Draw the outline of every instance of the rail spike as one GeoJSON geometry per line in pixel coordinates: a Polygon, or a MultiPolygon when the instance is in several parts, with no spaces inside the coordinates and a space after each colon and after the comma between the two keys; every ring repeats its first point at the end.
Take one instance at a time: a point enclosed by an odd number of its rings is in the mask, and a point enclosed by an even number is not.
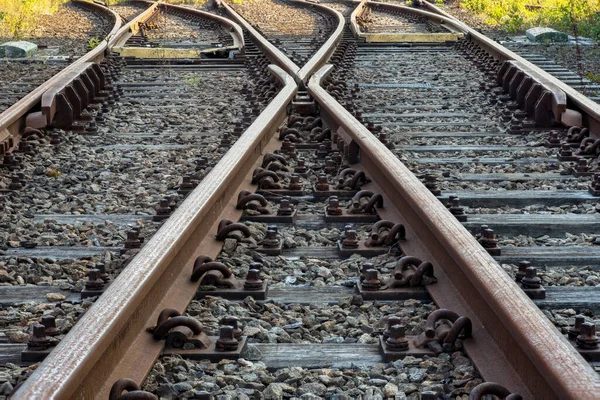
{"type": "Polygon", "coordinates": [[[235,223],[228,219],[224,219],[220,221],[217,230],[216,239],[220,241],[224,241],[233,232],[237,231],[241,233],[244,237],[249,238],[251,237],[251,233],[249,229],[245,224],[241,223],[235,223]]]}
{"type": "Polygon", "coordinates": [[[370,182],[370,179],[368,179],[363,171],[358,171],[354,169],[349,168],[342,170],[338,177],[338,184],[335,189],[341,190],[343,189],[350,190],[360,190],[362,185],[370,182]]]}
{"type": "Polygon", "coordinates": [[[196,319],[186,316],[182,316],[180,312],[172,308],[166,308],[159,314],[156,326],[147,330],[153,334],[154,340],[165,340],[165,346],[168,348],[182,348],[186,347],[201,348],[207,348],[210,343],[206,335],[202,335],[203,331],[202,327],[196,319]]]}
{"type": "Polygon", "coordinates": [[[471,337],[472,333],[472,322],[468,317],[460,316],[454,312],[446,309],[439,309],[429,314],[426,321],[425,330],[417,339],[415,343],[416,347],[423,347],[427,346],[436,352],[451,351],[455,351],[455,343],[461,334],[465,338],[471,337]]]}
{"type": "Polygon", "coordinates": [[[127,378],[123,378],[116,381],[113,385],[110,391],[109,396],[109,400],[158,400],[157,396],[149,392],[141,390],[139,386],[136,382],[131,379],[127,378]],[[128,393],[123,394],[124,390],[128,393]]]}
{"type": "Polygon", "coordinates": [[[361,190],[354,195],[349,206],[347,208],[348,212],[352,214],[364,213],[369,214],[376,214],[376,208],[383,208],[383,197],[381,194],[366,190],[361,190]]]}
{"type": "Polygon", "coordinates": [[[365,242],[366,247],[384,246],[391,246],[397,241],[406,239],[406,230],[403,224],[386,220],[382,220],[377,222],[372,226],[369,238],[365,242]]]}
{"type": "Polygon", "coordinates": [[[506,400],[521,400],[523,399],[521,395],[515,393],[511,393],[508,389],[501,385],[496,383],[490,382],[485,382],[478,385],[472,389],[469,396],[469,400],[480,400],[484,398],[484,396],[495,396],[501,399],[506,400]]]}
{"type": "Polygon", "coordinates": [[[433,265],[429,262],[424,262],[419,258],[412,256],[403,256],[397,263],[394,269],[394,273],[386,283],[384,288],[391,288],[404,287],[408,286],[413,287],[431,284],[437,281],[433,272],[433,265]]]}
{"type": "Polygon", "coordinates": [[[268,208],[268,201],[262,195],[245,190],[242,190],[238,195],[238,201],[236,205],[236,209],[243,210],[253,210],[259,212],[260,214],[267,215],[271,214],[271,212],[268,208]]]}

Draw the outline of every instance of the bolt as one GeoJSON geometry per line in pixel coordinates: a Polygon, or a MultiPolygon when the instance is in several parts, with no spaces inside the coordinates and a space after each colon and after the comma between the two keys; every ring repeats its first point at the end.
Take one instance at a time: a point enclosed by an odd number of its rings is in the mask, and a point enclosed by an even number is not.
{"type": "Polygon", "coordinates": [[[526,267],[526,276],[521,279],[521,285],[526,289],[539,289],[541,286],[541,279],[537,275],[537,268],[533,267],[526,267]]]}
{"type": "Polygon", "coordinates": [[[90,121],[85,128],[86,132],[91,133],[96,133],[97,131],[97,126],[95,121],[90,121]]]}
{"type": "Polygon", "coordinates": [[[433,194],[437,196],[441,195],[441,190],[438,188],[437,183],[437,176],[432,174],[428,174],[424,176],[425,180],[425,185],[428,190],[433,194]]]}
{"type": "Polygon", "coordinates": [[[344,237],[342,241],[342,247],[345,248],[357,248],[359,245],[357,236],[357,232],[349,225],[348,224],[345,228],[344,237]]]}
{"type": "Polygon", "coordinates": [[[240,136],[243,132],[242,123],[238,121],[236,122],[235,122],[233,134],[236,136],[240,136]]]}
{"type": "Polygon", "coordinates": [[[547,144],[550,147],[561,147],[561,143],[559,137],[559,132],[557,131],[551,131],[549,134],[550,137],[549,138],[547,144]]]}
{"type": "Polygon", "coordinates": [[[571,157],[573,157],[573,154],[572,149],[570,145],[566,143],[565,142],[562,146],[559,154],[560,158],[571,157]]]}
{"type": "Polygon", "coordinates": [[[305,164],[305,160],[301,158],[297,160],[297,164],[294,170],[295,173],[300,174],[304,174],[307,172],[307,168],[305,164]]]}
{"type": "Polygon", "coordinates": [[[575,318],[575,325],[568,330],[568,336],[570,340],[576,340],[577,336],[579,335],[581,330],[581,326],[585,321],[585,317],[582,315],[577,315],[575,318]]]}
{"type": "Polygon", "coordinates": [[[363,290],[372,291],[380,290],[379,289],[382,284],[378,277],[378,271],[374,269],[370,269],[366,271],[365,272],[365,277],[363,281],[362,282],[362,286],[363,290]]]}
{"type": "Polygon", "coordinates": [[[402,325],[392,325],[389,330],[389,336],[386,340],[386,346],[389,350],[394,351],[407,351],[409,346],[408,341],[405,336],[405,327],[402,325]]]}
{"type": "Polygon", "coordinates": [[[156,214],[159,215],[170,215],[171,213],[171,209],[169,205],[169,199],[165,198],[161,199],[158,206],[156,210],[156,214]]]}
{"type": "Polygon", "coordinates": [[[41,324],[44,326],[45,330],[45,334],[48,336],[56,336],[60,334],[60,333],[56,326],[55,317],[51,315],[43,315],[41,318],[41,324]]]}
{"type": "Polygon", "coordinates": [[[244,283],[244,289],[247,290],[261,290],[263,287],[263,282],[260,277],[260,271],[256,269],[250,269],[248,272],[246,279],[244,283]]]}
{"type": "Polygon", "coordinates": [[[238,325],[239,321],[237,317],[233,316],[227,316],[221,319],[220,323],[221,325],[230,326],[233,328],[233,333],[236,340],[240,341],[243,334],[242,330],[240,329],[238,325]]]}
{"type": "Polygon", "coordinates": [[[102,110],[100,109],[99,109],[96,114],[95,119],[96,122],[99,123],[105,122],[104,114],[102,110]]]}
{"type": "Polygon", "coordinates": [[[366,271],[368,271],[370,269],[375,269],[375,268],[374,264],[370,263],[364,263],[362,267],[361,273],[359,278],[361,282],[365,279],[366,271]]]}
{"type": "Polygon", "coordinates": [[[500,255],[500,250],[501,250],[498,246],[498,241],[495,234],[493,230],[488,228],[484,230],[482,225],[482,236],[479,240],[479,243],[492,255],[500,255]]]}
{"type": "Polygon", "coordinates": [[[288,216],[292,215],[294,210],[292,206],[291,207],[290,199],[286,197],[282,199],[279,205],[279,208],[277,212],[277,215],[284,216],[288,216]]]}
{"type": "Polygon", "coordinates": [[[577,336],[576,341],[577,346],[583,349],[596,349],[600,341],[600,337],[596,336],[595,325],[589,322],[585,322],[581,324],[580,330],[580,334],[577,336]]]}
{"type": "Polygon", "coordinates": [[[330,157],[328,157],[325,159],[325,163],[323,169],[325,173],[330,174],[334,173],[337,169],[333,161],[330,157]]]}
{"type": "Polygon", "coordinates": [[[182,177],[182,183],[181,183],[179,188],[178,193],[185,195],[191,191],[195,188],[197,184],[193,181],[192,182],[191,176],[187,175],[186,175],[182,177]]]}
{"type": "Polygon", "coordinates": [[[326,209],[328,215],[342,215],[343,211],[340,207],[339,200],[337,196],[330,196],[328,200],[328,205],[326,209]]]}
{"type": "Polygon", "coordinates": [[[522,278],[526,277],[526,271],[531,265],[531,263],[527,261],[520,261],[518,265],[518,271],[516,275],[516,279],[515,279],[517,283],[521,282],[522,278]]]}
{"type": "Polygon", "coordinates": [[[454,215],[457,220],[461,222],[466,222],[467,220],[467,216],[464,212],[464,208],[462,207],[460,202],[460,198],[456,196],[449,196],[450,204],[448,208],[450,212],[454,215]]]}
{"type": "Polygon", "coordinates": [[[4,153],[3,164],[5,166],[9,166],[14,164],[16,162],[12,153],[6,153],[5,155],[4,153]]]}
{"type": "Polygon", "coordinates": [[[300,176],[296,174],[292,174],[290,177],[290,182],[287,187],[288,190],[299,191],[297,190],[302,190],[303,187],[300,181],[300,176]]]}
{"type": "Polygon", "coordinates": [[[382,132],[380,132],[378,137],[380,142],[386,146],[387,148],[393,147],[391,142],[389,142],[388,138],[386,133],[382,132]]]}
{"type": "Polygon", "coordinates": [[[251,263],[250,264],[250,268],[248,269],[254,269],[262,272],[263,266],[260,262],[253,262],[251,263]]]}
{"type": "Polygon", "coordinates": [[[18,176],[17,177],[16,175],[11,177],[11,182],[9,185],[9,189],[12,190],[19,190],[23,187],[20,180],[18,176]]]}
{"type": "Polygon", "coordinates": [[[268,226],[267,229],[266,235],[262,242],[263,247],[270,248],[275,248],[279,246],[280,242],[277,236],[278,232],[278,228],[274,226],[268,226]]]}
{"type": "Polygon", "coordinates": [[[588,163],[586,159],[582,158],[581,158],[577,160],[576,171],[578,173],[587,173],[588,171],[588,163]]]}
{"type": "Polygon", "coordinates": [[[288,150],[284,153],[288,155],[288,156],[292,158],[296,158],[296,148],[294,143],[290,143],[288,150]]]}
{"type": "Polygon", "coordinates": [[[198,171],[205,169],[208,165],[208,160],[204,157],[200,157],[196,159],[196,166],[195,170],[198,171]]]}
{"type": "Polygon", "coordinates": [[[141,246],[141,242],[139,238],[139,232],[136,230],[130,230],[126,232],[127,236],[127,237],[124,244],[124,248],[127,249],[133,249],[140,248],[141,246]]]}
{"type": "Polygon", "coordinates": [[[318,176],[318,181],[316,186],[316,190],[319,191],[328,191],[329,189],[329,185],[327,180],[327,176],[323,174],[322,174],[318,176]]]}
{"type": "Polygon", "coordinates": [[[220,144],[220,147],[227,147],[231,145],[231,141],[230,137],[228,133],[223,133],[220,144]]]}
{"type": "Polygon", "coordinates": [[[590,191],[592,195],[596,196],[600,195],[600,173],[594,173],[593,178],[592,184],[590,185],[589,190],[590,191]]]}
{"type": "Polygon", "coordinates": [[[104,282],[100,277],[100,271],[97,269],[93,269],[89,271],[88,275],[88,279],[85,283],[85,288],[88,290],[95,291],[102,290],[104,286],[104,282]]]}
{"type": "Polygon", "coordinates": [[[386,340],[390,335],[390,328],[394,326],[395,325],[400,325],[402,324],[402,320],[399,316],[391,315],[393,316],[388,317],[386,330],[382,333],[383,339],[386,340]]]}
{"type": "Polygon", "coordinates": [[[45,350],[51,346],[51,339],[46,335],[45,326],[41,324],[34,324],[32,328],[32,335],[29,339],[27,344],[27,348],[31,350],[45,350]]]}
{"type": "Polygon", "coordinates": [[[219,339],[217,339],[215,347],[217,351],[233,351],[237,350],[238,346],[238,342],[234,335],[234,328],[231,326],[225,325],[227,326],[221,326],[219,332],[219,339]]]}
{"type": "Polygon", "coordinates": [[[95,268],[100,271],[100,279],[102,279],[102,281],[106,283],[110,280],[107,273],[106,274],[105,264],[101,263],[97,263],[99,264],[96,264],[95,268]]]}
{"type": "Polygon", "coordinates": [[[53,145],[57,145],[61,142],[59,134],[55,132],[51,132],[49,136],[50,136],[50,144],[53,145]]]}
{"type": "Polygon", "coordinates": [[[327,147],[323,144],[321,145],[320,145],[317,151],[317,155],[320,156],[326,156],[328,154],[327,147]]]}

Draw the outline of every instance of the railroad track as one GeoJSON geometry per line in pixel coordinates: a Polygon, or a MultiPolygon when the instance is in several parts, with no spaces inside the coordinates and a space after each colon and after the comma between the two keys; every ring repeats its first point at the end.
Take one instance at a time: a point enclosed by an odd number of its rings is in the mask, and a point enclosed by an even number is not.
{"type": "MultiPolygon", "coordinates": [[[[531,215],[528,220],[504,224],[505,207],[521,208],[537,204],[549,214],[556,205],[588,210],[594,198],[585,193],[592,180],[565,175],[573,166],[551,161],[557,147],[530,146],[532,140],[553,145],[574,138],[554,120],[589,128],[592,138],[599,128],[600,112],[592,102],[459,22],[442,16],[433,4],[423,3],[434,14],[403,7],[361,2],[350,16],[322,5],[296,1],[278,5],[326,15],[321,48],[309,46],[312,57],[288,59],[276,40],[269,41],[225,3],[221,12],[240,24],[221,19],[218,24],[232,30],[233,47],[246,50],[226,59],[221,47],[206,46],[202,37],[193,46],[197,60],[158,57],[135,46],[151,43],[155,22],[168,13],[197,23],[200,32],[218,17],[170,6],[142,14],[147,21],[139,33],[111,46],[126,57],[107,59],[105,68],[124,107],[159,105],[192,115],[205,86],[187,96],[182,78],[193,84],[213,73],[234,77],[244,63],[258,83],[242,88],[247,100],[264,106],[251,108],[233,128],[228,117],[220,123],[239,137],[194,190],[190,190],[154,236],[147,241],[60,342],[17,391],[14,397],[108,397],[117,398],[125,391],[142,398],[222,395],[278,398],[305,395],[329,397],[389,396],[422,393],[423,397],[496,395],[529,398],[596,398],[599,376],[525,293],[539,293],[531,268],[517,286],[513,262],[523,255],[501,259],[509,274],[492,258],[500,243],[500,257],[506,257],[507,244],[528,225],[528,235],[564,233],[567,219],[545,214],[543,223],[531,215]],[[524,98],[522,113],[497,86],[503,84],[516,101],[522,100],[516,86],[522,80],[540,100],[524,98]],[[362,17],[372,7],[385,15],[394,31],[362,17]],[[494,181],[506,182],[506,196],[465,190],[486,188],[494,181]],[[263,76],[267,60],[282,68],[272,68],[280,85],[263,76]],[[170,90],[178,98],[165,103],[150,96],[170,90]],[[557,181],[564,185],[549,196],[539,190],[557,181]],[[488,165],[512,163],[509,177],[504,170],[486,170],[488,165]],[[479,174],[468,181],[462,167],[465,162],[479,174]],[[445,204],[450,194],[459,195],[465,211],[454,197],[450,209],[445,204]],[[532,193],[518,195],[519,184],[532,193]],[[543,172],[529,171],[536,164],[543,172]]],[[[126,132],[131,126],[107,106],[98,128],[104,136],[148,136],[148,132],[126,132]]],[[[155,126],[166,136],[186,137],[180,121],[151,118],[138,125],[155,126]]],[[[590,312],[574,337],[583,346],[594,347],[590,312]]],[[[38,349],[48,342],[42,325],[35,325],[38,349]]],[[[594,221],[581,217],[580,224],[593,231],[594,221]]],[[[90,130],[95,124],[75,124],[68,127],[90,130]]],[[[548,314],[564,323],[571,315],[548,314]]],[[[537,301],[538,306],[553,310],[558,306],[537,301]]],[[[567,307],[589,307],[589,299],[567,307]]],[[[171,209],[166,198],[161,209],[171,209]]],[[[36,113],[28,121],[40,121],[36,113]]]]}
{"type": "MultiPolygon", "coordinates": [[[[121,25],[118,15],[103,7],[83,1],[65,5],[48,21],[44,21],[43,28],[45,32],[49,30],[48,34],[57,36],[53,38],[33,38],[39,45],[39,52],[33,56],[17,58],[4,58],[0,64],[2,95],[0,99],[0,112],[4,111],[21,98],[71,63],[73,59],[82,55],[89,50],[88,40],[98,40],[116,32],[121,25]],[[81,29],[70,37],[53,31],[61,27],[53,28],[54,24],[60,23],[60,18],[82,25],[81,29]]],[[[1,38],[1,42],[10,42],[10,38],[1,38]]],[[[23,40],[29,40],[26,36],[23,40]]]]}

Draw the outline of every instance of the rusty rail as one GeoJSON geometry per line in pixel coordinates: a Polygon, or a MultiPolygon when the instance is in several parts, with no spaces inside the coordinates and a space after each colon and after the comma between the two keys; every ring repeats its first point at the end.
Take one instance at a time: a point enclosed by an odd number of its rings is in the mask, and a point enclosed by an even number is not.
{"type": "Polygon", "coordinates": [[[345,19],[341,13],[331,8],[322,5],[309,2],[302,0],[290,0],[291,3],[301,4],[306,7],[313,7],[319,9],[323,12],[331,15],[338,20],[337,27],[330,37],[314,55],[298,72],[298,78],[303,82],[307,83],[310,76],[316,72],[321,67],[322,67],[332,54],[342,37],[345,23],[345,19]]]}
{"type": "Polygon", "coordinates": [[[191,14],[197,15],[206,19],[211,20],[218,22],[223,26],[229,28],[233,34],[233,40],[234,42],[233,47],[237,47],[241,52],[245,51],[245,46],[244,37],[242,29],[239,24],[235,23],[228,19],[215,14],[210,13],[199,10],[196,10],[185,7],[172,4],[162,4],[160,5],[166,9],[170,9],[170,8],[187,12],[191,14]]]}
{"type": "MultiPolygon", "coordinates": [[[[63,77],[68,76],[72,70],[76,69],[79,65],[90,62],[96,62],[102,59],[107,49],[111,47],[123,38],[128,37],[132,28],[151,14],[156,6],[156,4],[122,27],[120,17],[114,11],[109,10],[115,19],[115,23],[110,33],[99,45],[36,88],[5,111],[0,116],[0,141],[5,140],[10,135],[17,137],[20,131],[24,128],[26,114],[40,102],[43,94],[54,85],[59,84],[63,77]]],[[[74,1],[104,10],[106,10],[106,8],[94,3],[90,3],[82,0],[74,0],[74,1]]]]}
{"type": "Polygon", "coordinates": [[[392,40],[399,37],[412,37],[414,41],[427,42],[435,41],[456,40],[457,37],[462,37],[464,30],[462,26],[455,24],[455,20],[438,14],[400,5],[363,0],[354,11],[351,16],[351,28],[355,36],[365,39],[368,42],[386,42],[388,38],[392,40]],[[409,33],[405,34],[399,33],[374,33],[362,32],[358,26],[357,19],[369,4],[373,4],[382,9],[396,10],[400,10],[408,14],[411,14],[426,18],[437,24],[447,29],[448,33],[409,33]]]}
{"type": "Polygon", "coordinates": [[[384,191],[396,208],[401,210],[406,222],[421,240],[427,242],[428,260],[436,259],[443,270],[437,269],[438,285],[430,288],[432,296],[438,306],[451,309],[472,319],[476,341],[464,343],[468,353],[485,379],[505,383],[510,389],[528,398],[597,399],[600,378],[534,304],[471,235],[404,165],[401,161],[320,86],[321,81],[332,71],[332,65],[324,67],[311,78],[308,87],[309,92],[320,105],[322,115],[334,127],[340,127],[360,147],[360,160],[374,180],[384,191]]]}
{"type": "MultiPolygon", "coordinates": [[[[295,81],[281,69],[271,66],[272,70],[285,85],[277,96],[210,173],[115,281],[18,391],[14,398],[61,398],[106,397],[113,382],[126,376],[141,383],[162,348],[144,329],[154,324],[159,310],[168,307],[184,309],[197,287],[189,281],[190,266],[200,253],[215,257],[222,246],[211,237],[222,217],[234,220],[242,214],[235,209],[236,195],[241,187],[248,184],[253,167],[285,115],[287,106],[297,92],[295,81]]],[[[432,287],[432,295],[439,306],[448,306],[472,319],[474,339],[464,345],[484,377],[501,381],[524,397],[586,399],[596,398],[600,384],[599,378],[491,257],[402,163],[348,112],[321,88],[320,83],[332,69],[326,65],[310,78],[308,90],[320,105],[323,117],[341,134],[347,136],[359,146],[361,162],[385,193],[387,202],[401,211],[409,232],[415,232],[408,242],[428,241],[427,250],[410,249],[418,258],[438,260],[438,287],[432,287]]],[[[288,68],[294,65],[254,30],[259,45],[278,63],[288,68]]],[[[239,23],[247,29],[247,23],[242,19],[239,23]]]]}
{"type": "Polygon", "coordinates": [[[216,257],[222,244],[213,237],[222,212],[228,213],[230,220],[240,216],[242,211],[235,209],[235,200],[239,184],[250,181],[247,171],[253,171],[263,150],[286,115],[286,107],[296,93],[297,87],[293,79],[278,67],[271,65],[271,72],[285,85],[275,98],[161,228],[158,232],[88,311],[13,397],[17,399],[40,398],[107,398],[112,384],[123,376],[142,382],[163,347],[144,330],[155,323],[159,311],[167,307],[183,310],[196,293],[196,285],[189,280],[191,266],[199,254],[197,249],[203,244],[203,254],[216,257]]]}
{"type": "MultiPolygon", "coordinates": [[[[330,37],[308,62],[304,66],[300,67],[287,58],[283,52],[282,52],[269,42],[262,43],[259,47],[271,61],[278,65],[287,73],[293,77],[300,86],[307,82],[311,75],[317,71],[326,61],[334,51],[342,36],[345,23],[343,15],[339,12],[328,7],[303,0],[290,0],[290,3],[295,3],[307,8],[314,7],[337,18],[338,23],[336,29],[330,37]]],[[[255,39],[262,37],[248,22],[224,1],[220,3],[225,9],[231,18],[248,31],[251,36],[255,39]]]]}
{"type": "Polygon", "coordinates": [[[240,15],[230,6],[224,1],[218,1],[217,3],[223,7],[231,19],[248,31],[249,35],[256,41],[258,47],[270,61],[282,68],[284,71],[298,81],[298,73],[301,69],[297,65],[287,58],[284,53],[271,43],[264,38],[261,40],[262,36],[240,15]]]}

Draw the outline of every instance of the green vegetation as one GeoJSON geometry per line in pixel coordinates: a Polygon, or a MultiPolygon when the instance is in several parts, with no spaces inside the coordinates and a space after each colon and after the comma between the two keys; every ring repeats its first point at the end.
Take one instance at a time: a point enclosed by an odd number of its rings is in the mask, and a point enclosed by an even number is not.
{"type": "Polygon", "coordinates": [[[102,39],[94,37],[88,40],[88,47],[91,49],[93,49],[102,43],[102,39]]]}
{"type": "Polygon", "coordinates": [[[56,11],[60,5],[68,0],[0,0],[0,35],[4,35],[16,38],[20,38],[35,26],[38,20],[42,15],[51,13],[56,11]]]}
{"type": "Polygon", "coordinates": [[[510,32],[515,32],[527,29],[533,26],[549,26],[569,34],[590,37],[600,41],[600,1],[596,0],[461,0],[462,6],[483,18],[484,22],[490,25],[497,26],[510,32]]]}
{"type": "Polygon", "coordinates": [[[177,4],[187,4],[200,5],[205,4],[205,3],[210,0],[167,0],[163,1],[166,3],[177,4]]]}

